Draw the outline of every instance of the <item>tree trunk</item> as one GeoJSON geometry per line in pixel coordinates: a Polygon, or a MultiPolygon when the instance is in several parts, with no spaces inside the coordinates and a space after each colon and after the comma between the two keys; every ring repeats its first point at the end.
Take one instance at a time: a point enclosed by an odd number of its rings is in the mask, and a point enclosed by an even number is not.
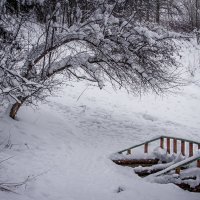
{"type": "Polygon", "coordinates": [[[18,111],[24,102],[28,97],[18,97],[18,98],[20,101],[21,102],[17,102],[11,106],[11,108],[9,112],[9,116],[13,119],[15,119],[16,116],[18,111]]]}
{"type": "Polygon", "coordinates": [[[13,105],[12,105],[9,115],[11,118],[15,119],[17,113],[22,104],[22,103],[17,102],[13,105]]]}
{"type": "Polygon", "coordinates": [[[148,21],[149,23],[150,19],[150,0],[147,0],[146,5],[147,3],[146,8],[146,21],[148,21]]]}
{"type": "Polygon", "coordinates": [[[159,24],[160,24],[160,0],[157,0],[156,3],[156,23],[159,24]]]}
{"type": "Polygon", "coordinates": [[[199,0],[196,0],[196,27],[197,31],[196,35],[197,39],[197,43],[200,44],[200,26],[199,11],[199,6],[200,8],[199,4],[199,0]]]}
{"type": "Polygon", "coordinates": [[[198,13],[198,8],[199,10],[198,4],[198,0],[196,0],[196,4],[195,7],[196,5],[195,11],[196,9],[196,17],[195,15],[196,21],[195,19],[196,23],[196,27],[198,31],[199,30],[199,26],[198,13]]]}

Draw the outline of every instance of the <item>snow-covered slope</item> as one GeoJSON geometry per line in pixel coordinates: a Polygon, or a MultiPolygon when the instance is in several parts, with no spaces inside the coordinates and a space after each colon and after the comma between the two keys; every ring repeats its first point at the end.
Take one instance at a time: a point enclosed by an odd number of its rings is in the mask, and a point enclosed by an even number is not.
{"type": "MultiPolygon", "coordinates": [[[[133,199],[142,200],[180,200],[199,200],[200,194],[191,193],[184,191],[172,184],[163,185],[147,182],[134,174],[132,169],[115,165],[109,159],[110,154],[127,147],[138,143],[155,136],[164,134],[178,136],[200,141],[200,121],[199,117],[200,109],[200,87],[192,83],[173,94],[163,97],[157,97],[153,95],[147,95],[140,98],[131,96],[123,91],[114,92],[109,86],[101,90],[88,86],[84,83],[74,83],[72,87],[63,88],[59,93],[60,97],[50,97],[48,104],[40,104],[38,108],[34,110],[29,107],[23,107],[18,116],[18,122],[5,117],[1,112],[0,123],[0,138],[2,150],[0,154],[0,160],[13,156],[15,156],[0,164],[0,183],[7,182],[19,182],[24,180],[29,177],[28,182],[17,189],[12,189],[19,194],[0,192],[0,199],[5,200],[39,200],[114,200],[118,199],[125,200],[133,199]],[[85,93],[81,94],[85,89],[85,93]]],[[[193,62],[197,64],[198,56],[198,52],[191,51],[190,53],[184,54],[183,58],[187,61],[186,67],[193,62]]]]}

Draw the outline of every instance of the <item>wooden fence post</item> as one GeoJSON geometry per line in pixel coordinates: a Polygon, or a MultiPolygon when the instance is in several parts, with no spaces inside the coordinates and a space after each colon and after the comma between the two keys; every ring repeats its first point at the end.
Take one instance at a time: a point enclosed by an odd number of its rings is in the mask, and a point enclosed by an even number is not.
{"type": "Polygon", "coordinates": [[[167,151],[170,155],[170,138],[167,138],[167,151]]]}
{"type": "Polygon", "coordinates": [[[160,146],[163,150],[164,146],[164,138],[161,137],[160,140],[160,146]]]}
{"type": "Polygon", "coordinates": [[[191,141],[189,144],[189,157],[192,157],[193,155],[193,143],[191,141]]]}
{"type": "Polygon", "coordinates": [[[181,151],[182,155],[186,156],[185,155],[185,141],[181,140],[181,151]]]}
{"type": "Polygon", "coordinates": [[[197,167],[200,168],[200,159],[198,160],[197,161],[197,167]]]}
{"type": "Polygon", "coordinates": [[[173,139],[173,152],[176,153],[177,153],[177,139],[173,139]]]}
{"type": "Polygon", "coordinates": [[[144,148],[144,153],[148,153],[148,143],[145,143],[144,148]]]}
{"type": "Polygon", "coordinates": [[[128,149],[127,151],[127,155],[131,154],[131,149],[128,149]]]}
{"type": "MultiPolygon", "coordinates": [[[[197,160],[197,167],[199,167],[200,169],[200,160],[197,160]]],[[[198,144],[198,148],[200,151],[200,144],[198,144]]]]}
{"type": "Polygon", "coordinates": [[[177,174],[181,174],[180,173],[181,168],[179,167],[178,166],[175,170],[176,175],[177,174]]]}

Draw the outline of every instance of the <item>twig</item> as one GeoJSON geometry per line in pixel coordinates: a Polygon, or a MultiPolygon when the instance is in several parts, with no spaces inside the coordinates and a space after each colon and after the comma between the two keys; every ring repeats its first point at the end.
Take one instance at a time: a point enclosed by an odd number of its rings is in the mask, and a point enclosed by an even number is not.
{"type": "Polygon", "coordinates": [[[80,98],[88,88],[90,86],[88,85],[81,93],[77,99],[78,100],[76,101],[77,103],[80,98]]]}
{"type": "Polygon", "coordinates": [[[12,156],[10,157],[0,161],[0,163],[1,163],[14,157],[16,156],[12,156]]]}

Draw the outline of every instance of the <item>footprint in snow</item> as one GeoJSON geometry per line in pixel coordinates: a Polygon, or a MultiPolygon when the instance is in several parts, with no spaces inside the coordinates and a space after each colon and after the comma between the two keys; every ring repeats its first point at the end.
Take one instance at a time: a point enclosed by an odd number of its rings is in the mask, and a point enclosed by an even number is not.
{"type": "Polygon", "coordinates": [[[157,121],[158,119],[157,118],[147,114],[143,114],[142,117],[146,120],[151,121],[154,122],[152,121],[157,121]]]}

